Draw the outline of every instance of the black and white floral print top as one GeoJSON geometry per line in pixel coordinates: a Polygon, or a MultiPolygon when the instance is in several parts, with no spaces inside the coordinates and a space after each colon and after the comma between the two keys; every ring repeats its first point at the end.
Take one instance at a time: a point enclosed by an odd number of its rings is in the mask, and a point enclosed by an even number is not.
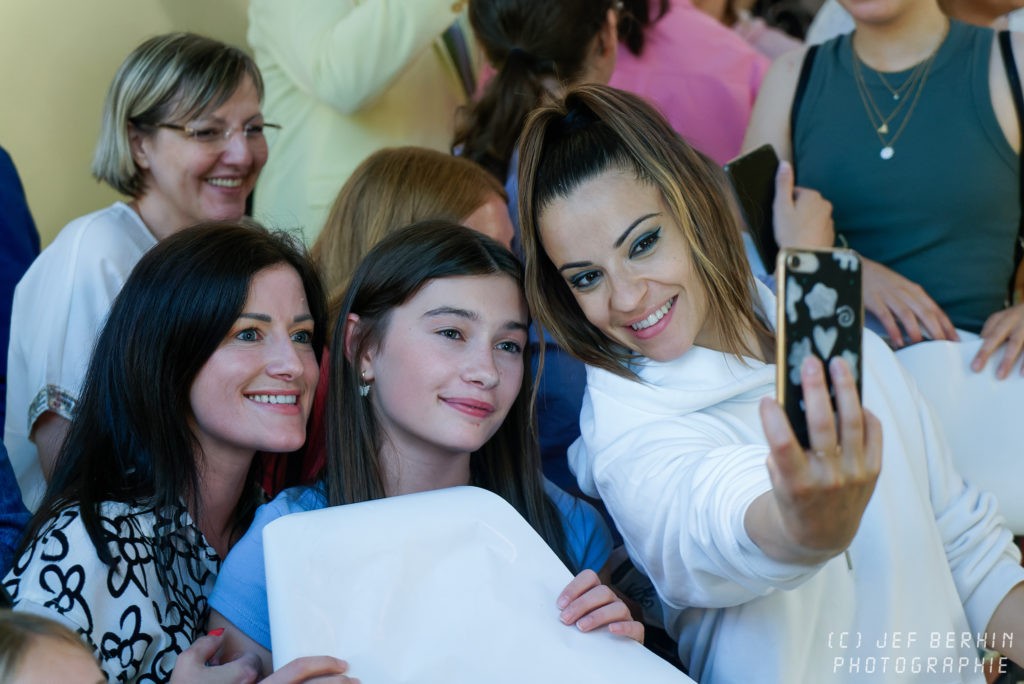
{"type": "Polygon", "coordinates": [[[142,509],[118,502],[106,502],[101,508],[101,528],[116,562],[110,567],[101,561],[83,525],[78,507],[66,508],[47,523],[4,580],[4,585],[13,598],[16,610],[30,611],[54,618],[80,633],[94,652],[109,681],[167,682],[179,654],[204,633],[208,612],[207,596],[213,587],[221,562],[183,506],[172,510],[142,509]]]}

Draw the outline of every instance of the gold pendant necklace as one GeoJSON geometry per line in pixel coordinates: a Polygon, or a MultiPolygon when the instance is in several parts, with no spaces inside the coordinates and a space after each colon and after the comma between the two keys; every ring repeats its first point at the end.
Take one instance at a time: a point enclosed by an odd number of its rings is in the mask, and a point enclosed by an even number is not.
{"type": "Polygon", "coordinates": [[[923,92],[933,62],[945,39],[945,34],[935,49],[925,60],[916,65],[901,85],[894,90],[881,73],[872,69],[862,62],[854,49],[851,37],[850,44],[854,77],[858,92],[869,121],[882,146],[879,155],[882,160],[890,160],[895,154],[894,145],[904,131],[923,92]],[[863,74],[864,69],[871,70],[897,103],[887,115],[883,115],[882,111],[872,96],[863,74]],[[890,124],[903,110],[907,102],[910,103],[896,131],[888,138],[890,131],[890,124]],[[913,93],[912,97],[904,97],[913,93]]]}
{"type": "Polygon", "coordinates": [[[899,87],[893,88],[882,72],[874,72],[883,86],[887,89],[891,95],[893,100],[899,100],[914,87],[916,81],[920,78],[923,73],[927,59],[914,67],[910,74],[899,87]]]}

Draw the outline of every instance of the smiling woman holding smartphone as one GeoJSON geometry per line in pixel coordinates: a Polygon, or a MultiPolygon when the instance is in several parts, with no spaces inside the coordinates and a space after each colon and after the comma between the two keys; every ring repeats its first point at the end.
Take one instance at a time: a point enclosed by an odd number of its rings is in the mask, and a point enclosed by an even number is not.
{"type": "Polygon", "coordinates": [[[582,86],[533,114],[521,137],[520,204],[530,307],[563,347],[588,365],[580,438],[569,453],[582,490],[603,500],[618,525],[632,559],[656,584],[670,631],[691,676],[703,682],[844,682],[858,679],[868,658],[891,679],[932,657],[967,664],[952,679],[976,681],[974,642],[892,644],[893,633],[1011,633],[1020,628],[1024,573],[1009,532],[1000,526],[993,497],[965,484],[952,467],[943,439],[891,352],[875,334],[864,332],[863,409],[849,365],[836,358],[825,368],[813,356],[799,367],[811,445],[802,449],[774,398],[775,297],[753,279],[743,253],[735,209],[723,172],[677,137],[658,113],[636,97],[601,86],[582,86]],[[840,651],[835,634],[861,633],[862,642],[840,651]],[[833,413],[825,383],[826,371],[835,385],[837,411],[833,413]]]}

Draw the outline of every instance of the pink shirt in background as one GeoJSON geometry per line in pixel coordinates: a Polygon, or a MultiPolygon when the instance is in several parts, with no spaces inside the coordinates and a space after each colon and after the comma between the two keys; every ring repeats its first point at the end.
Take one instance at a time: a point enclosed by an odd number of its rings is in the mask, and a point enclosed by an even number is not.
{"type": "Polygon", "coordinates": [[[644,51],[638,58],[620,44],[616,66],[609,85],[643,96],[657,106],[673,127],[694,147],[722,164],[738,155],[756,96],[770,61],[735,33],[695,7],[687,0],[670,0],[670,10],[647,30],[644,51]]]}
{"type": "Polygon", "coordinates": [[[782,54],[804,45],[801,41],[779,29],[768,25],[762,18],[753,16],[747,11],[741,11],[738,20],[732,29],[748,43],[764,55],[773,60],[782,54]]]}

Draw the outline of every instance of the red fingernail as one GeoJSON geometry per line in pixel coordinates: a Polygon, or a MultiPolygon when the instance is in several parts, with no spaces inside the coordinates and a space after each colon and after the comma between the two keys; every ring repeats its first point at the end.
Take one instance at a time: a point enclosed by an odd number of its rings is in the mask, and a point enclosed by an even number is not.
{"type": "Polygon", "coordinates": [[[217,628],[219,629],[215,629],[208,632],[208,635],[217,637],[221,636],[224,632],[224,628],[217,628]]]}

